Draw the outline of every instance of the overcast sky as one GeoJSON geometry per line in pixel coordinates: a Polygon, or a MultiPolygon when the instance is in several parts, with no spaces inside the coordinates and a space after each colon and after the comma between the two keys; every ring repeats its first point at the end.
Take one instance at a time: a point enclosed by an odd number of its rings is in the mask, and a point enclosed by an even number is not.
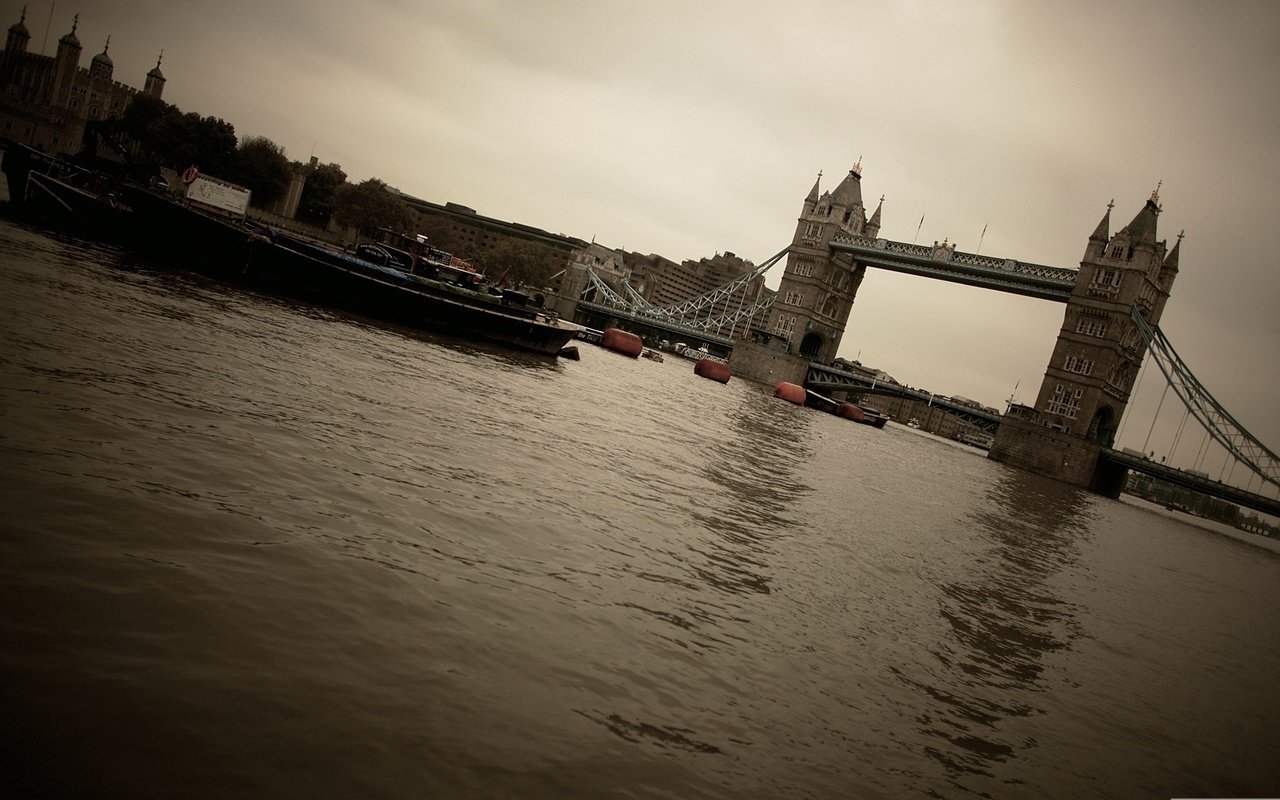
{"type": "MultiPolygon", "coordinates": [[[[731,251],[759,263],[789,244],[802,201],[820,169],[827,189],[861,156],[865,202],[885,196],[881,236],[902,241],[951,239],[962,250],[984,254],[1067,267],[1077,267],[1090,234],[1114,198],[1113,231],[1131,220],[1161,180],[1160,236],[1170,242],[1185,228],[1180,272],[1161,326],[1204,385],[1271,450],[1280,450],[1280,424],[1273,395],[1280,386],[1280,280],[1280,4],[1269,2],[955,0],[770,2],[500,0],[323,2],[315,1],[63,0],[28,4],[31,49],[51,51],[78,11],[84,66],[110,36],[116,79],[138,87],[164,48],[165,100],[278,142],[293,159],[340,163],[354,182],[375,176],[417,197],[468,204],[483,214],[680,261],[731,251]]],[[[841,351],[915,386],[1003,407],[1007,397],[1033,403],[1064,312],[1062,305],[874,270],[862,284],[841,351]]],[[[1150,368],[1124,421],[1120,445],[1143,447],[1163,384],[1150,368]]],[[[1146,449],[1166,453],[1182,416],[1169,395],[1146,449]]],[[[1175,459],[1189,466],[1203,438],[1184,434],[1175,459]]],[[[1201,467],[1216,477],[1225,461],[1219,449],[1201,467]]],[[[18,18],[22,4],[6,1],[8,24],[18,18]]]]}

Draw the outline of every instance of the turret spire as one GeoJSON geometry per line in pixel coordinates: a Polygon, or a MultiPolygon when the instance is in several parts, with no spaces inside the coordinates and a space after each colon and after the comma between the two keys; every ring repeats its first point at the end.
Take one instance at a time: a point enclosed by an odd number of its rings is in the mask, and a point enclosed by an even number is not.
{"type": "Polygon", "coordinates": [[[1158,204],[1158,195],[1159,185],[1152,196],[1129,224],[1123,229],[1129,233],[1131,244],[1142,242],[1154,244],[1157,231],[1157,217],[1161,210],[1158,204]]]}
{"type": "Polygon", "coordinates": [[[805,201],[807,203],[816,203],[820,196],[820,182],[822,175],[822,171],[819,170],[814,184],[805,201]]]}
{"type": "Polygon", "coordinates": [[[865,226],[868,230],[873,228],[877,233],[881,225],[881,212],[884,200],[884,195],[882,195],[879,200],[877,207],[872,216],[865,226]]]}
{"type": "Polygon", "coordinates": [[[1111,211],[1114,206],[1114,200],[1108,203],[1106,212],[1090,237],[1090,241],[1098,241],[1105,242],[1109,240],[1110,217],[1111,211]]]}

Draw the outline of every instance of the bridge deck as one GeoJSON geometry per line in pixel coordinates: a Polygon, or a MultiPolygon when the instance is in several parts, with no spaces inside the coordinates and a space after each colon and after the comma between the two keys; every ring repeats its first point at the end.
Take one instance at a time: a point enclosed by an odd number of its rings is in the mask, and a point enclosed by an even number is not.
{"type": "Polygon", "coordinates": [[[910,244],[883,239],[873,239],[841,232],[836,234],[829,243],[830,250],[853,254],[858,263],[883,269],[1060,302],[1068,301],[1075,285],[1077,270],[1035,264],[957,251],[949,247],[910,244]]]}
{"type": "Polygon", "coordinates": [[[1147,458],[1111,449],[1104,449],[1101,458],[1179,486],[1264,513],[1280,516],[1280,500],[1252,493],[1233,486],[1163,464],[1157,463],[1147,458]]]}

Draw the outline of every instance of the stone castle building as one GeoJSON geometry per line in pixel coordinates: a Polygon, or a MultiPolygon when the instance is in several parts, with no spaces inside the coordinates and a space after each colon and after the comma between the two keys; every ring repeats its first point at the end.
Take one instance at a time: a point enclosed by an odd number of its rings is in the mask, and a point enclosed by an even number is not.
{"type": "Polygon", "coordinates": [[[1177,274],[1181,236],[1170,250],[1165,240],[1157,240],[1157,218],[1160,211],[1158,188],[1130,223],[1115,234],[1110,234],[1111,205],[1089,239],[1059,335],[1034,406],[1012,405],[1002,420],[990,452],[990,458],[1107,494],[1118,494],[1123,475],[1097,472],[1100,448],[1111,447],[1147,348],[1132,314],[1136,312],[1152,329],[1158,324],[1177,274]]]}
{"type": "Polygon", "coordinates": [[[117,119],[135,95],[141,94],[161,99],[165,83],[159,60],[147,74],[142,91],[113,79],[114,65],[109,54],[110,36],[106,41],[103,51],[92,57],[88,69],[80,66],[82,47],[77,36],[78,14],[69,31],[58,40],[56,52],[51,56],[30,52],[30,35],[25,23],[26,10],[24,6],[22,17],[8,29],[4,51],[0,53],[0,137],[52,153],[69,154],[79,152],[87,123],[117,119]]]}

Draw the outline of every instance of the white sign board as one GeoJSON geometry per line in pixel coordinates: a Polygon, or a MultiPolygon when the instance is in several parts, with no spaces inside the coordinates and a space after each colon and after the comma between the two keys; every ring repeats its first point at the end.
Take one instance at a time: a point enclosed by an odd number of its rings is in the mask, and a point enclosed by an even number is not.
{"type": "Polygon", "coordinates": [[[198,175],[188,187],[186,196],[189,201],[199,203],[222,212],[243,217],[247,210],[251,193],[248,189],[203,175],[198,175]]]}

